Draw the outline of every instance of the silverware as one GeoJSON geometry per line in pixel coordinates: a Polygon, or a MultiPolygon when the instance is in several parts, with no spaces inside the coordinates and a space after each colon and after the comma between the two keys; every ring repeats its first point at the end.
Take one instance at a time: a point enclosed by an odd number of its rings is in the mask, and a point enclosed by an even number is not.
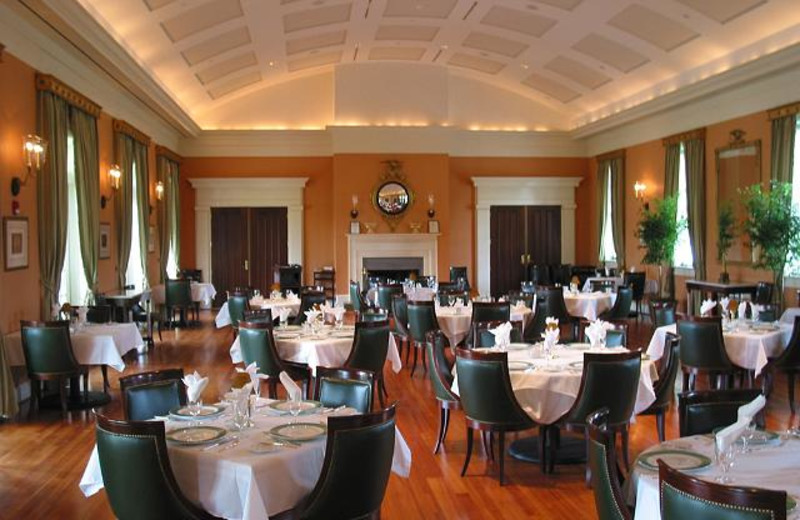
{"type": "Polygon", "coordinates": [[[334,408],[326,408],[322,409],[320,413],[324,415],[327,414],[332,414],[339,411],[346,409],[346,405],[342,405],[334,408]]]}
{"type": "Polygon", "coordinates": [[[295,441],[292,441],[288,439],[277,438],[271,434],[265,432],[264,435],[268,438],[270,443],[276,446],[284,447],[297,448],[301,446],[301,444],[295,441]]]}
{"type": "Polygon", "coordinates": [[[229,443],[233,441],[238,441],[238,436],[234,435],[229,437],[221,439],[221,440],[209,445],[202,448],[202,451],[207,451],[229,443]]]}

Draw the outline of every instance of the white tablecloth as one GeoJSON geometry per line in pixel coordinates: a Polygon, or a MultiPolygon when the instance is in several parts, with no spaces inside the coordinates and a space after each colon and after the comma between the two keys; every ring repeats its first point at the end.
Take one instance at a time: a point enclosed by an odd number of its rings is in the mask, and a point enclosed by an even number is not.
{"type": "MultiPolygon", "coordinates": [[[[134,349],[144,350],[145,345],[143,339],[136,325],[132,323],[113,323],[111,324],[87,324],[71,335],[71,342],[76,360],[83,365],[108,365],[121,373],[126,366],[121,356],[134,349]]],[[[19,331],[5,335],[5,344],[8,363],[12,366],[25,366],[25,361],[21,338],[21,333],[19,331]]]]}
{"type": "MultiPolygon", "coordinates": [[[[179,486],[186,497],[215,516],[233,519],[262,520],[296,506],[312,490],[320,476],[325,454],[326,442],[325,437],[303,444],[297,448],[283,448],[279,451],[265,454],[253,454],[249,450],[257,441],[266,439],[262,433],[278,425],[290,422],[290,417],[267,415],[267,408],[258,408],[254,417],[255,427],[239,433],[239,445],[229,449],[222,449],[225,445],[205,451],[200,447],[180,447],[168,442],[169,461],[179,486]]],[[[78,486],[87,498],[103,488],[103,483],[98,454],[95,446],[78,486]]],[[[410,474],[411,452],[400,431],[396,429],[392,471],[406,478],[410,474]]],[[[327,415],[310,415],[300,419],[316,422],[327,422],[327,415]]],[[[207,423],[230,429],[230,417],[225,417],[220,420],[207,423]]],[[[186,422],[167,421],[166,430],[184,426],[186,422]]]]}
{"type": "MultiPolygon", "coordinates": [[[[537,346],[526,350],[512,350],[507,353],[509,361],[521,360],[533,363],[536,369],[529,371],[510,371],[512,388],[519,403],[533,420],[541,424],[552,424],[565,414],[571,407],[578,395],[583,368],[569,364],[583,360],[583,354],[588,351],[588,345],[558,346],[556,359],[546,362],[541,355],[541,347],[537,346]]],[[[652,361],[643,359],[634,412],[639,413],[651,405],[656,400],[652,382],[658,378],[657,369],[652,361]]],[[[591,352],[610,353],[627,352],[626,348],[600,348],[591,352]]],[[[458,394],[458,381],[457,374],[451,389],[458,394]]]]}
{"type": "Polygon", "coordinates": [[[599,292],[574,294],[565,292],[564,299],[567,310],[571,316],[583,317],[591,321],[596,320],[600,314],[612,307],[616,298],[616,293],[607,293],[599,292]]]}
{"type": "MultiPolygon", "coordinates": [[[[192,300],[196,302],[201,302],[206,307],[210,306],[210,302],[216,296],[216,288],[210,283],[191,282],[191,286],[192,300]]],[[[154,304],[163,304],[165,301],[165,287],[162,283],[151,288],[150,295],[154,304]]]]}
{"type": "MultiPolygon", "coordinates": [[[[468,305],[462,308],[449,307],[436,305],[436,315],[440,328],[449,341],[453,348],[467,337],[471,324],[472,307],[468,305]]],[[[518,321],[522,322],[523,329],[532,316],[531,310],[526,307],[521,308],[515,307],[511,307],[511,321],[518,321]]]]}
{"type": "MultiPolygon", "coordinates": [[[[752,486],[769,489],[784,490],[796,500],[800,502],[800,479],[797,478],[800,465],[800,439],[789,439],[784,445],[776,444],[754,448],[749,454],[737,453],[730,474],[733,479],[732,486],[752,486]]],[[[636,462],[624,491],[629,503],[636,502],[635,520],[660,520],[660,498],[658,486],[658,472],[645,468],[636,462]]],[[[685,449],[701,453],[714,461],[714,447],[712,438],[702,435],[671,440],[647,450],[644,453],[658,449],[685,449]]],[[[690,472],[691,475],[704,480],[712,481],[721,473],[714,462],[709,467],[690,472]]],[[[788,519],[794,520],[800,519],[800,507],[796,508],[788,513],[788,519]]]]}
{"type": "MultiPolygon", "coordinates": [[[[791,337],[792,327],[781,323],[779,330],[768,332],[741,330],[723,332],[725,347],[726,352],[732,363],[740,367],[755,371],[755,376],[759,375],[768,361],[768,357],[777,357],[786,347],[791,337]]],[[[667,333],[676,334],[677,326],[673,324],[660,327],[655,330],[650,342],[647,352],[654,361],[662,357],[667,333]]]]}
{"type": "MultiPolygon", "coordinates": [[[[283,298],[277,299],[260,299],[254,298],[249,302],[252,309],[271,309],[274,319],[278,319],[278,310],[282,308],[289,308],[291,317],[297,316],[301,303],[300,299],[287,299],[283,298]]],[[[224,302],[215,318],[215,323],[217,328],[222,328],[231,324],[231,320],[227,301],[224,302]]]]}
{"type": "MultiPolygon", "coordinates": [[[[278,328],[274,330],[276,345],[280,357],[285,360],[308,364],[314,374],[317,366],[335,367],[342,366],[347,359],[351,351],[354,337],[354,329],[352,326],[336,331],[327,326],[321,337],[306,335],[293,327],[285,332],[278,328]]],[[[387,360],[391,365],[394,372],[398,373],[402,368],[402,363],[393,334],[389,334],[387,360]]],[[[233,363],[242,363],[240,341],[238,336],[229,350],[233,363]]]]}
{"type": "Polygon", "coordinates": [[[781,317],[779,322],[793,326],[794,324],[794,320],[796,316],[800,316],[800,307],[792,307],[791,308],[787,308],[781,317]]]}
{"type": "MultiPolygon", "coordinates": [[[[409,301],[429,301],[433,299],[436,293],[434,289],[426,287],[412,288],[404,287],[404,293],[409,301]]],[[[377,289],[375,288],[368,289],[365,297],[367,301],[373,303],[378,307],[379,303],[377,297],[377,289]]]]}
{"type": "MultiPolygon", "coordinates": [[[[585,293],[591,291],[591,281],[610,281],[614,282],[615,288],[624,284],[624,278],[620,276],[621,277],[589,277],[584,284],[582,289],[585,293]]],[[[645,286],[644,290],[645,294],[656,294],[658,291],[658,284],[657,280],[649,279],[645,279],[645,286]]]]}

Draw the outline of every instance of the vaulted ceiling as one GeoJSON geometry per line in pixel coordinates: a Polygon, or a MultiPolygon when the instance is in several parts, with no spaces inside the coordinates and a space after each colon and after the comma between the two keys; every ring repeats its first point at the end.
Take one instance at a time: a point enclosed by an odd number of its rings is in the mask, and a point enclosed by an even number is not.
{"type": "MultiPolygon", "coordinates": [[[[341,64],[391,62],[443,66],[453,77],[482,82],[495,88],[497,97],[512,92],[561,115],[561,129],[572,129],[645,102],[786,47],[800,42],[800,8],[795,0],[77,0],[92,17],[146,70],[201,128],[213,127],[214,116],[249,95],[300,79],[332,73],[341,64]]],[[[251,116],[243,125],[260,126],[251,116]]],[[[319,121],[321,127],[335,121],[319,121]]]]}

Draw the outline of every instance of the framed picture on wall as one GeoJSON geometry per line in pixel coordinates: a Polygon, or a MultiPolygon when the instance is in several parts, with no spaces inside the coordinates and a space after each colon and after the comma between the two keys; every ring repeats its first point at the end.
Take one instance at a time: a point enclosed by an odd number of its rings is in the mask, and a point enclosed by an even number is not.
{"type": "Polygon", "coordinates": [[[5,271],[13,270],[26,269],[29,265],[29,225],[27,217],[5,217],[3,221],[4,234],[4,261],[5,271]]]}
{"type": "Polygon", "coordinates": [[[100,222],[99,257],[101,259],[110,259],[110,223],[106,223],[100,222]]]}
{"type": "Polygon", "coordinates": [[[428,232],[431,233],[438,233],[440,232],[439,221],[437,220],[429,220],[428,223],[428,232]]]}
{"type": "Polygon", "coordinates": [[[358,221],[351,221],[350,226],[350,234],[360,234],[360,225],[358,221]]]}
{"type": "Polygon", "coordinates": [[[156,232],[156,228],[153,224],[149,226],[148,243],[148,253],[155,253],[156,232]]]}

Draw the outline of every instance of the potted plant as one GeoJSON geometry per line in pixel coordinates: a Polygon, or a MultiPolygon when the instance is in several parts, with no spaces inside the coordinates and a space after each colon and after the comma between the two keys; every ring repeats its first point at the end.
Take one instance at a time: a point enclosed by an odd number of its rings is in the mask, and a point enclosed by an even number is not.
{"type": "Polygon", "coordinates": [[[677,221],[677,195],[654,201],[649,205],[643,207],[635,235],[640,240],[640,249],[646,250],[642,263],[658,266],[659,293],[663,297],[667,297],[664,281],[664,265],[671,265],[679,233],[686,224],[685,220],[677,221]]]}
{"type": "Polygon", "coordinates": [[[784,270],[787,263],[800,258],[800,214],[792,202],[792,184],[772,181],[769,190],[765,191],[759,183],[745,188],[742,192],[745,206],[748,214],[743,226],[750,240],[751,247],[760,253],[753,258],[753,267],[772,271],[778,306],[783,307],[783,286],[784,270]]]}
{"type": "Polygon", "coordinates": [[[730,279],[727,270],[727,256],[728,252],[732,246],[736,235],[736,224],[733,209],[730,203],[726,202],[720,208],[718,216],[718,234],[717,241],[718,259],[722,264],[722,272],[720,276],[720,283],[728,283],[730,279]]]}

